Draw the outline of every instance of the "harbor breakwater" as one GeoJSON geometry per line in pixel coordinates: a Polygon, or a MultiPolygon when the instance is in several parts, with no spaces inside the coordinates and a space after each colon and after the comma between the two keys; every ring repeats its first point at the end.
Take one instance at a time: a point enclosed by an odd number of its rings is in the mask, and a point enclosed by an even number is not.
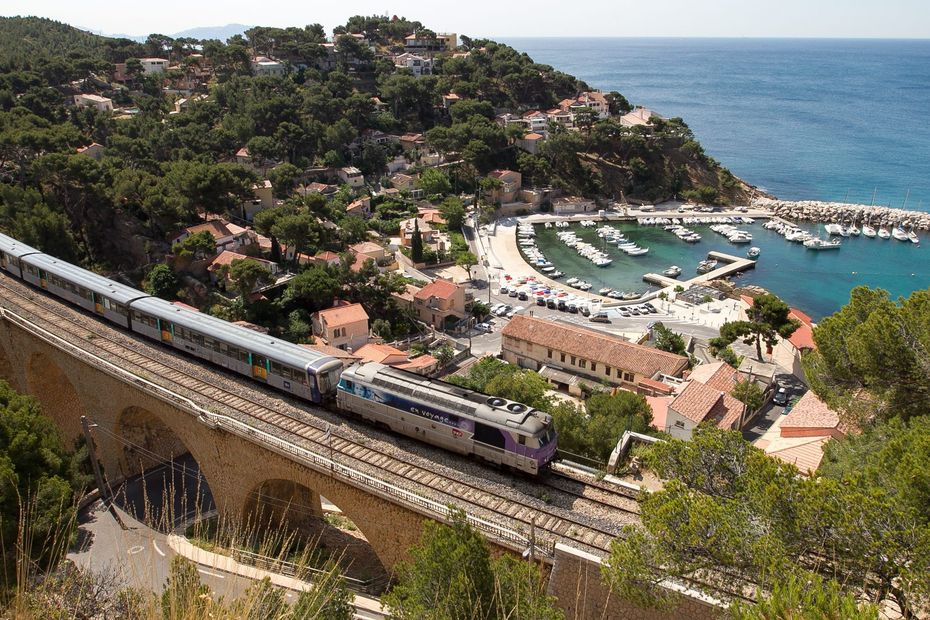
{"type": "Polygon", "coordinates": [[[893,226],[897,225],[912,226],[917,230],[930,231],[930,213],[880,206],[817,201],[790,201],[767,198],[757,198],[752,202],[753,207],[769,210],[772,214],[787,220],[825,223],[868,222],[874,226],[893,226]]]}

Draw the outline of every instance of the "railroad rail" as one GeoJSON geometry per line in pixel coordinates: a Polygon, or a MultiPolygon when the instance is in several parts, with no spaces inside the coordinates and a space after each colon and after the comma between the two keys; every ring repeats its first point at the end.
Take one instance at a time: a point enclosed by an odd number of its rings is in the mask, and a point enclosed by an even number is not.
{"type": "Polygon", "coordinates": [[[548,500],[563,507],[551,506],[536,498],[501,497],[481,486],[436,473],[436,465],[401,456],[390,455],[344,437],[328,436],[324,421],[305,414],[320,410],[275,395],[276,399],[292,405],[294,412],[289,415],[288,408],[273,409],[246,394],[258,388],[236,379],[239,394],[232,394],[214,380],[219,371],[184,357],[186,364],[198,367],[198,377],[161,360],[182,357],[164,350],[155,352],[151,344],[112,327],[4,276],[0,281],[0,288],[5,289],[3,316],[67,353],[88,359],[108,372],[188,411],[207,426],[222,429],[265,446],[275,452],[411,508],[432,518],[448,521],[454,509],[462,509],[471,524],[491,538],[520,551],[533,545],[535,553],[551,558],[556,542],[564,542],[603,557],[621,525],[636,521],[636,512],[592,497],[582,491],[556,490],[562,496],[548,500]],[[609,520],[572,512],[577,499],[611,508],[615,512],[609,520]],[[245,416],[245,421],[237,417],[217,413],[217,408],[245,416]],[[117,340],[132,339],[136,350],[130,350],[117,340]],[[341,457],[337,460],[326,457],[331,449],[341,457]]]}

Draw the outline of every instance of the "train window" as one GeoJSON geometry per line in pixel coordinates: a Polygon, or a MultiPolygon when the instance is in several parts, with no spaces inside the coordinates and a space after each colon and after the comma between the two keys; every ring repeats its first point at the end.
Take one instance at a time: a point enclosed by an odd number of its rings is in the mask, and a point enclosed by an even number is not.
{"type": "Polygon", "coordinates": [[[345,381],[345,385],[347,390],[354,391],[354,382],[352,381],[345,381]]]}
{"type": "Polygon", "coordinates": [[[518,437],[518,441],[520,445],[526,445],[526,436],[518,434],[517,437],[518,437]]]}
{"type": "Polygon", "coordinates": [[[243,350],[238,350],[238,360],[245,363],[249,363],[250,361],[250,356],[248,352],[243,350]]]}
{"type": "Polygon", "coordinates": [[[503,435],[499,429],[489,426],[476,421],[475,426],[474,441],[498,448],[503,449],[505,444],[503,435]]]}
{"type": "MultiPolygon", "coordinates": [[[[280,363],[272,361],[271,364],[271,369],[272,373],[278,375],[285,376],[284,369],[280,363]]],[[[286,375],[289,376],[289,371],[286,375]]]]}
{"type": "Polygon", "coordinates": [[[35,275],[36,273],[36,269],[35,267],[31,265],[27,265],[27,269],[26,267],[27,272],[31,274],[31,275],[35,275]]]}

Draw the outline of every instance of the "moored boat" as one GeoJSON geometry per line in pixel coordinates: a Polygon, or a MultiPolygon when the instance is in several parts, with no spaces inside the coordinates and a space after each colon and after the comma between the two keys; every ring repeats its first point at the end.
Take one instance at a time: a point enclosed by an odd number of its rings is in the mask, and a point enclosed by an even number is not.
{"type": "Polygon", "coordinates": [[[718,264],[717,260],[712,259],[708,259],[699,262],[697,269],[697,273],[704,274],[710,272],[717,268],[718,264]]]}
{"type": "Polygon", "coordinates": [[[815,238],[804,242],[805,248],[813,250],[819,250],[838,249],[841,245],[841,241],[837,239],[828,241],[819,238],[815,238]]]}
{"type": "Polygon", "coordinates": [[[673,278],[677,278],[682,272],[681,268],[677,265],[673,265],[667,269],[663,271],[663,275],[673,278]]]}
{"type": "Polygon", "coordinates": [[[876,237],[876,231],[873,227],[868,224],[864,224],[862,228],[862,235],[866,237],[872,238],[876,237]]]}
{"type": "Polygon", "coordinates": [[[892,232],[892,237],[897,240],[902,241],[910,241],[907,232],[899,225],[894,228],[892,232]]]}
{"type": "Polygon", "coordinates": [[[877,236],[882,239],[889,239],[891,236],[891,234],[886,227],[880,227],[877,231],[877,236]]]}
{"type": "Polygon", "coordinates": [[[761,249],[758,247],[753,246],[755,247],[751,247],[747,253],[747,257],[751,259],[754,259],[758,257],[761,253],[761,249]]]}

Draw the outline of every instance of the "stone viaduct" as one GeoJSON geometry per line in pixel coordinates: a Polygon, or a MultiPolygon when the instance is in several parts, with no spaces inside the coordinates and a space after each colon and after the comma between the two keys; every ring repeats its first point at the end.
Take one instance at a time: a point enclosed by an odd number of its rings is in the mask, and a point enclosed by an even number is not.
{"type": "MultiPolygon", "coordinates": [[[[94,431],[99,458],[108,480],[117,481],[137,474],[161,461],[189,453],[197,461],[221,514],[245,520],[260,506],[272,514],[296,505],[310,508],[310,516],[293,510],[287,517],[293,521],[320,515],[320,495],[332,501],[359,527],[388,573],[419,538],[426,519],[442,520],[441,507],[429,505],[423,498],[410,497],[400,502],[395,492],[334,467],[325,455],[314,454],[266,436],[261,442],[227,418],[205,415],[188,401],[87,353],[78,343],[71,343],[31,323],[28,318],[4,312],[0,320],[0,376],[21,392],[31,394],[40,401],[46,414],[55,421],[69,446],[81,435],[80,417],[85,414],[97,425],[94,431]]],[[[719,616],[720,607],[693,596],[683,597],[681,607],[669,614],[636,608],[610,595],[601,584],[597,558],[559,545],[553,558],[546,558],[550,577],[549,591],[558,597],[569,618],[707,618],[719,616]]],[[[489,541],[500,549],[520,553],[520,544],[487,531],[489,541]]]]}

